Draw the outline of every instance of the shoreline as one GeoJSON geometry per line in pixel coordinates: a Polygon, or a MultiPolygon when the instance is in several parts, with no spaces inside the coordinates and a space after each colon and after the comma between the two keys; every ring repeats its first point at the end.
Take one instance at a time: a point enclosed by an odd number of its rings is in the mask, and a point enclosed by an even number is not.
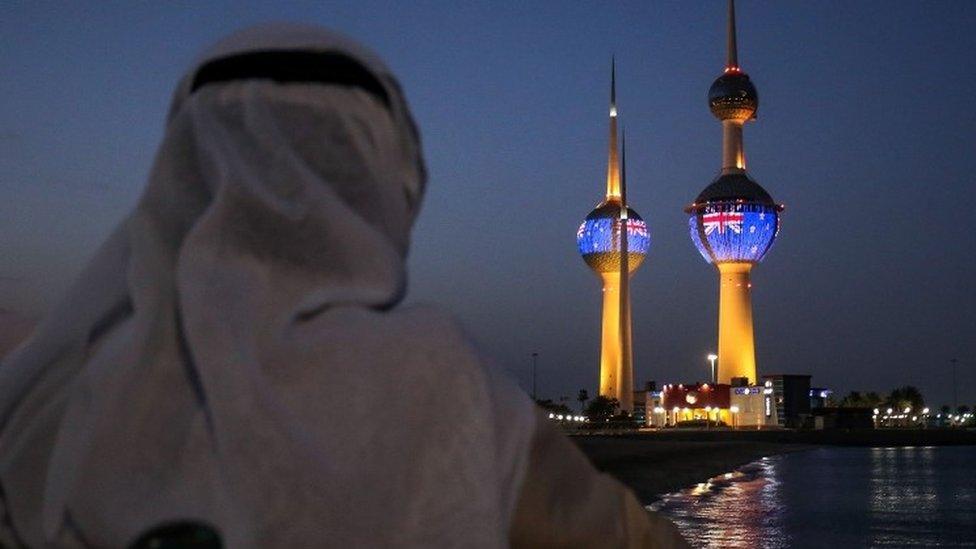
{"type": "Polygon", "coordinates": [[[598,470],[610,474],[633,490],[642,504],[648,505],[666,494],[683,490],[717,476],[732,472],[764,457],[808,450],[826,446],[894,447],[925,446],[976,445],[976,432],[953,430],[793,431],[776,431],[682,430],[678,431],[632,432],[613,434],[575,434],[569,437],[587,456],[598,470]]]}

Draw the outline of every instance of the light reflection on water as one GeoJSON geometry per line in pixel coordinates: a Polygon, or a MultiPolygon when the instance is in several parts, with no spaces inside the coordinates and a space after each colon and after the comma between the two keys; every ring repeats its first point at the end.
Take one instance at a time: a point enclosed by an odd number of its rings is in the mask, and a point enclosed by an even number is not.
{"type": "Polygon", "coordinates": [[[692,544],[701,547],[743,548],[814,547],[976,547],[976,447],[910,448],[827,448],[768,458],[678,493],[669,494],[651,506],[672,518],[692,544]]]}

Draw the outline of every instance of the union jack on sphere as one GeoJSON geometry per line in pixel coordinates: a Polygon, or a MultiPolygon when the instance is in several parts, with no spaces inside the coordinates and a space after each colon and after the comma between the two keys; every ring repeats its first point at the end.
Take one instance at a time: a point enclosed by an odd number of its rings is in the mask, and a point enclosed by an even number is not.
{"type": "Polygon", "coordinates": [[[643,221],[631,219],[627,219],[627,225],[628,235],[633,236],[643,237],[645,238],[649,237],[646,225],[643,221]]]}
{"type": "Polygon", "coordinates": [[[723,234],[726,228],[737,234],[741,234],[744,218],[744,214],[740,212],[721,212],[708,213],[702,216],[703,225],[705,234],[709,235],[717,229],[719,234],[723,234]]]}

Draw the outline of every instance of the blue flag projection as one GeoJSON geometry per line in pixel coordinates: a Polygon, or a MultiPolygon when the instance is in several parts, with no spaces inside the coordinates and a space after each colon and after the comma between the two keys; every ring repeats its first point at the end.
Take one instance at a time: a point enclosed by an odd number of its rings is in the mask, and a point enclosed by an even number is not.
{"type": "Polygon", "coordinates": [[[704,259],[710,263],[737,262],[760,262],[770,248],[777,234],[779,217],[776,206],[752,203],[720,202],[709,204],[693,213],[689,219],[691,238],[704,259]]]}
{"type": "MultiPolygon", "coordinates": [[[[590,266],[600,272],[618,272],[620,267],[619,207],[609,212],[602,212],[603,208],[599,208],[586,218],[577,231],[577,242],[579,253],[590,266]]],[[[627,223],[629,270],[633,271],[642,262],[650,247],[650,235],[645,222],[631,208],[629,210],[627,223]]]]}

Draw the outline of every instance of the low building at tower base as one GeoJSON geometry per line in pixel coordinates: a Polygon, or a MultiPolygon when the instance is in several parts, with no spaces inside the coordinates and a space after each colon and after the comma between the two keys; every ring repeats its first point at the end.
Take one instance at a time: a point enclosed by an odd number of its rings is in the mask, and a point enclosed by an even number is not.
{"type": "Polygon", "coordinates": [[[810,389],[810,375],[775,374],[762,376],[763,381],[760,385],[734,384],[714,384],[699,382],[684,384],[663,384],[659,398],[647,398],[645,402],[645,417],[647,427],[726,427],[737,429],[803,428],[812,425],[814,409],[823,406],[831,391],[824,388],[810,389]]]}

